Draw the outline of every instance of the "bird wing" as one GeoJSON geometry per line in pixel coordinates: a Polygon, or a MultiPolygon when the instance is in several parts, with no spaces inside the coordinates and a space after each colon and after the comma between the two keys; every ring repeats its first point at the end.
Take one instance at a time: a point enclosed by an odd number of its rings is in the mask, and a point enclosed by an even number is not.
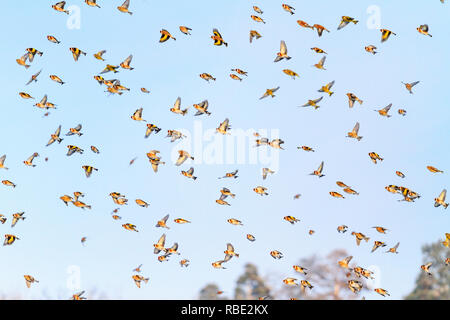
{"type": "Polygon", "coordinates": [[[55,135],[58,136],[60,135],[61,129],[61,125],[59,125],[59,126],[55,132],[55,135]]]}
{"type": "Polygon", "coordinates": [[[182,98],[178,97],[174,105],[174,109],[179,110],[180,110],[181,104],[181,99],[182,98]]]}
{"type": "Polygon", "coordinates": [[[184,155],[180,155],[175,164],[177,166],[179,166],[188,158],[184,155]]]}
{"type": "Polygon", "coordinates": [[[123,63],[123,64],[128,66],[131,62],[133,57],[133,55],[131,55],[125,59],[123,63]]]}
{"type": "Polygon", "coordinates": [[[323,66],[325,62],[326,58],[326,56],[322,57],[323,58],[319,61],[319,65],[323,66]]]}
{"type": "Polygon", "coordinates": [[[353,132],[357,135],[359,130],[360,125],[359,122],[357,122],[354,127],[352,131],[353,132]]]}
{"type": "Polygon", "coordinates": [[[346,26],[349,22],[347,21],[342,20],[337,29],[338,30],[339,30],[346,26]]]}
{"type": "Polygon", "coordinates": [[[51,137],[46,146],[48,146],[52,144],[53,142],[54,144],[55,139],[54,141],[53,137],[51,137]]]}
{"type": "Polygon", "coordinates": [[[280,53],[284,55],[287,54],[287,48],[286,44],[284,40],[281,40],[280,45],[280,53]]]}
{"type": "Polygon", "coordinates": [[[335,82],[334,79],[333,81],[327,84],[327,88],[330,89],[331,89],[335,82]]]}
{"type": "Polygon", "coordinates": [[[219,199],[221,200],[225,200],[223,199],[227,198],[227,195],[223,194],[222,193],[219,199]]]}
{"type": "Polygon", "coordinates": [[[446,190],[445,188],[440,194],[438,198],[439,200],[444,201],[445,201],[447,191],[446,190]]]}
{"type": "Polygon", "coordinates": [[[390,104],[384,108],[382,109],[386,112],[388,112],[392,106],[392,103],[390,104]]]}
{"type": "Polygon", "coordinates": [[[128,9],[130,2],[130,0],[125,0],[123,4],[122,3],[122,7],[125,7],[123,8],[128,9]]]}
{"type": "Polygon", "coordinates": [[[322,161],[317,171],[320,173],[322,172],[324,165],[324,161],[322,161]]]}
{"type": "Polygon", "coordinates": [[[166,237],[166,234],[163,234],[158,241],[158,244],[162,246],[164,246],[166,237]]]}

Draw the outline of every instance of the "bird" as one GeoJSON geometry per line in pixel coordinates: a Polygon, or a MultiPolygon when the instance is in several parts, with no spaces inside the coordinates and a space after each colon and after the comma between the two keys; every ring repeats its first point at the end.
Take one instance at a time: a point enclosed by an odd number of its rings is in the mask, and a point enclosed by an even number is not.
{"type": "Polygon", "coordinates": [[[50,79],[62,85],[65,83],[61,78],[55,75],[50,75],[50,77],[49,75],[50,79]]]}
{"type": "Polygon", "coordinates": [[[380,288],[376,288],[373,290],[384,297],[387,295],[387,296],[391,296],[390,295],[387,291],[387,290],[380,288]]]}
{"type": "Polygon", "coordinates": [[[335,82],[334,80],[330,82],[324,86],[320,87],[322,88],[317,91],[320,92],[328,93],[329,96],[333,95],[335,93],[330,90],[333,86],[335,82]]]}
{"type": "Polygon", "coordinates": [[[217,129],[216,127],[216,132],[217,132],[224,135],[227,134],[229,134],[229,130],[231,129],[231,125],[229,124],[229,120],[227,117],[223,122],[222,121],[217,129]]]}
{"type": "Polygon", "coordinates": [[[363,240],[367,242],[371,239],[370,238],[365,236],[364,234],[355,232],[352,232],[351,235],[355,236],[356,242],[359,247],[361,240],[363,240]]]}
{"type": "Polygon", "coordinates": [[[146,122],[147,121],[142,118],[142,116],[143,108],[140,108],[136,110],[130,118],[133,120],[138,121],[142,121],[146,122]]]}
{"type": "Polygon", "coordinates": [[[314,175],[319,177],[320,178],[324,176],[326,176],[322,173],[324,165],[324,161],[322,161],[317,170],[315,170],[311,173],[310,174],[310,175],[314,175]]]}
{"type": "Polygon", "coordinates": [[[382,116],[388,117],[388,118],[392,116],[388,114],[389,111],[392,106],[392,103],[389,104],[389,105],[383,108],[378,110],[373,110],[377,112],[382,116]]]}
{"type": "Polygon", "coordinates": [[[4,169],[7,170],[10,168],[5,167],[4,163],[6,159],[6,155],[2,155],[0,158],[0,169],[4,169]]]}
{"type": "Polygon", "coordinates": [[[325,59],[326,61],[326,56],[323,56],[319,62],[316,64],[312,66],[316,67],[318,69],[323,70],[327,70],[324,67],[325,59]]]}
{"type": "Polygon", "coordinates": [[[273,93],[277,91],[281,87],[275,87],[277,88],[267,89],[266,90],[266,91],[262,97],[260,97],[260,100],[269,96],[271,96],[273,98],[276,96],[273,93]]]}
{"type": "Polygon", "coordinates": [[[90,6],[95,7],[101,8],[96,2],[96,0],[85,0],[85,3],[90,6]]]}
{"type": "Polygon", "coordinates": [[[363,100],[359,99],[355,94],[351,93],[347,93],[346,96],[347,94],[349,104],[349,108],[353,108],[355,101],[359,102],[360,104],[360,106],[363,102],[363,100]]]}
{"type": "Polygon", "coordinates": [[[383,42],[387,41],[391,34],[395,35],[397,34],[387,29],[380,29],[380,31],[382,34],[381,38],[381,42],[383,42]]]}
{"type": "Polygon", "coordinates": [[[292,15],[294,15],[295,8],[294,8],[291,6],[286,4],[282,4],[282,8],[286,11],[288,12],[292,15]]]}
{"type": "Polygon", "coordinates": [[[262,37],[259,33],[258,31],[254,30],[250,30],[250,42],[251,44],[254,38],[258,39],[262,37]]]}
{"type": "Polygon", "coordinates": [[[432,274],[430,270],[429,270],[432,265],[432,262],[428,262],[430,263],[427,263],[423,265],[421,265],[421,269],[425,272],[430,276],[432,276],[432,274]]]}
{"type": "Polygon", "coordinates": [[[157,243],[153,245],[154,247],[154,254],[158,254],[165,249],[164,245],[165,247],[166,234],[163,234],[159,239],[157,243]]]}
{"type": "Polygon", "coordinates": [[[93,55],[97,60],[99,60],[104,61],[105,59],[103,58],[103,54],[107,53],[106,52],[106,50],[103,50],[99,51],[93,55]]]}
{"type": "Polygon", "coordinates": [[[160,220],[159,220],[155,226],[156,227],[160,227],[168,229],[170,229],[166,224],[167,221],[169,217],[169,214],[168,214],[165,216],[160,220]]]}
{"type": "Polygon", "coordinates": [[[329,33],[330,31],[323,26],[318,24],[314,24],[313,26],[313,30],[315,28],[317,32],[319,37],[321,37],[323,33],[323,31],[327,31],[329,33]]]}
{"type": "Polygon", "coordinates": [[[384,247],[387,245],[383,242],[379,241],[374,241],[374,245],[371,251],[372,252],[373,252],[380,247],[384,247]]]}
{"type": "Polygon", "coordinates": [[[351,22],[355,24],[355,26],[358,22],[359,21],[351,17],[347,16],[342,16],[342,19],[337,29],[338,30],[342,29],[343,28],[349,24],[351,22]]]}
{"type": "Polygon", "coordinates": [[[26,212],[18,212],[20,213],[15,213],[11,216],[13,217],[11,227],[12,228],[16,225],[19,220],[24,220],[27,218],[23,216],[25,213],[26,212]]]}
{"type": "Polygon", "coordinates": [[[170,32],[164,29],[162,29],[161,31],[160,29],[161,36],[159,41],[160,43],[165,42],[170,39],[176,40],[176,38],[171,35],[170,32]]]}
{"type": "Polygon", "coordinates": [[[198,178],[195,176],[193,176],[194,172],[194,168],[192,167],[190,167],[190,169],[186,171],[181,171],[181,174],[188,178],[193,178],[191,179],[195,180],[198,178]]]}
{"type": "Polygon", "coordinates": [[[388,253],[393,253],[398,254],[397,250],[399,246],[400,242],[396,242],[398,243],[393,247],[391,248],[387,251],[385,252],[388,253]]]}
{"type": "Polygon", "coordinates": [[[24,280],[25,278],[27,288],[29,288],[32,286],[30,285],[34,283],[38,283],[40,282],[33,277],[34,276],[28,275],[24,275],[24,280]]]}
{"type": "Polygon", "coordinates": [[[180,114],[184,116],[187,113],[188,109],[187,107],[185,110],[181,110],[181,99],[182,98],[178,97],[175,102],[173,108],[170,109],[170,111],[176,114],[180,114]]]}
{"type": "Polygon", "coordinates": [[[56,37],[52,36],[53,35],[48,35],[47,37],[48,41],[58,44],[62,41],[57,40],[56,37]]]}
{"type": "Polygon", "coordinates": [[[210,38],[214,40],[214,44],[215,46],[219,46],[224,45],[226,47],[229,45],[227,44],[229,43],[225,42],[217,28],[214,28],[213,31],[213,36],[210,38]]]}
{"type": "Polygon", "coordinates": [[[54,10],[68,14],[69,14],[69,11],[64,9],[66,2],[67,1],[61,1],[53,5],[52,6],[52,7],[54,10]]]}
{"type": "Polygon", "coordinates": [[[75,61],[79,61],[78,60],[80,56],[81,55],[82,55],[86,56],[86,52],[83,51],[75,47],[72,47],[68,49],[72,52],[73,58],[75,61]]]}
{"type": "Polygon", "coordinates": [[[299,76],[295,71],[288,69],[283,69],[282,71],[289,76],[293,77],[291,78],[295,80],[295,77],[299,77],[299,76]]]}
{"type": "Polygon", "coordinates": [[[60,143],[64,140],[61,138],[60,139],[61,126],[61,124],[57,129],[54,134],[51,134],[51,137],[46,146],[48,146],[52,144],[56,141],[59,143],[60,143]]]}
{"type": "Polygon", "coordinates": [[[261,17],[254,15],[249,16],[255,21],[257,22],[261,22],[265,24],[266,23],[261,17]]]}
{"type": "Polygon", "coordinates": [[[373,45],[367,45],[369,46],[365,46],[365,51],[366,51],[373,54],[374,55],[378,52],[374,50],[377,50],[377,47],[373,45]]]}
{"type": "Polygon", "coordinates": [[[410,94],[413,94],[412,89],[413,87],[419,83],[421,82],[419,81],[414,81],[416,82],[408,83],[402,82],[403,85],[404,83],[405,88],[408,90],[410,94]]]}
{"type": "Polygon", "coordinates": [[[28,160],[23,161],[25,165],[33,167],[36,167],[36,165],[32,163],[34,159],[35,158],[39,156],[40,155],[36,152],[31,155],[31,156],[26,159],[28,160]]]}
{"type": "Polygon", "coordinates": [[[356,138],[359,142],[363,137],[358,135],[359,130],[360,126],[359,122],[357,122],[354,127],[352,131],[347,133],[347,137],[352,138],[356,138]]]}
{"type": "Polygon", "coordinates": [[[434,202],[434,207],[438,207],[442,205],[446,210],[448,206],[448,203],[445,203],[446,195],[447,191],[444,188],[437,198],[434,199],[435,203],[434,202]]]}
{"type": "Polygon", "coordinates": [[[417,28],[416,28],[418,32],[424,35],[426,35],[430,37],[433,37],[431,36],[433,35],[429,34],[429,28],[427,24],[422,24],[424,25],[421,25],[417,28]]]}
{"type": "Polygon", "coordinates": [[[180,31],[185,34],[187,35],[191,35],[192,34],[188,31],[192,31],[192,29],[188,27],[184,26],[179,26],[180,31]]]}
{"type": "Polygon", "coordinates": [[[286,44],[284,40],[281,40],[280,45],[280,50],[277,54],[276,58],[275,58],[274,62],[278,62],[284,59],[289,60],[291,59],[291,57],[287,55],[287,48],[286,44]]]}
{"type": "Polygon", "coordinates": [[[132,278],[133,279],[135,283],[138,288],[141,288],[141,282],[143,281],[144,283],[148,283],[149,279],[150,278],[145,278],[144,276],[140,275],[133,275],[132,278]]]}
{"type": "Polygon", "coordinates": [[[28,85],[34,81],[35,82],[37,82],[37,78],[40,74],[42,71],[42,69],[37,72],[38,73],[33,74],[29,81],[25,84],[28,85]]]}
{"type": "Polygon", "coordinates": [[[131,13],[128,9],[130,4],[130,0],[125,0],[122,5],[117,7],[117,8],[120,12],[127,13],[131,15],[134,13],[132,11],[131,13]]]}
{"type": "Polygon", "coordinates": [[[84,134],[80,132],[82,128],[82,125],[80,124],[79,123],[76,127],[72,128],[70,128],[68,132],[67,131],[66,136],[70,136],[75,135],[79,136],[79,137],[83,135],[84,134]]]}
{"type": "Polygon", "coordinates": [[[207,116],[211,115],[211,111],[210,113],[208,110],[209,105],[208,100],[203,100],[203,101],[197,104],[194,104],[193,106],[197,111],[194,115],[194,116],[198,116],[204,114],[209,115],[207,116]]]}
{"type": "Polygon", "coordinates": [[[124,69],[133,70],[134,70],[134,68],[130,66],[131,62],[133,58],[133,55],[129,55],[124,61],[120,63],[120,67],[124,69]]]}
{"type": "Polygon", "coordinates": [[[316,104],[319,103],[323,98],[323,96],[319,98],[314,100],[308,100],[308,102],[301,106],[299,107],[306,107],[311,106],[315,108],[313,109],[318,109],[320,106],[316,104]]]}
{"type": "Polygon", "coordinates": [[[313,30],[314,28],[314,27],[310,25],[306,22],[302,20],[297,20],[297,24],[302,27],[305,28],[309,28],[313,30]]]}
{"type": "Polygon", "coordinates": [[[98,169],[91,166],[85,165],[82,166],[82,167],[84,170],[87,178],[89,178],[91,175],[93,171],[98,171],[98,169]]]}

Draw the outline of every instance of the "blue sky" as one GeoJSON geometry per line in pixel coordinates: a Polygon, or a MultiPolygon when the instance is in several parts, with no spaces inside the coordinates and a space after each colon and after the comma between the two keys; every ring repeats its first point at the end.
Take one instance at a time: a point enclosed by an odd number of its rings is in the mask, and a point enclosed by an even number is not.
{"type": "MultiPolygon", "coordinates": [[[[379,1],[381,26],[398,34],[380,44],[380,31],[367,27],[369,1],[337,1],[289,2],[297,10],[293,16],[283,10],[279,1],[196,1],[192,2],[131,0],[132,17],[115,9],[122,1],[98,1],[101,9],[89,7],[81,0],[67,2],[80,7],[80,29],[69,29],[66,24],[68,16],[51,9],[52,0],[7,3],[0,24],[6,31],[0,53],[3,115],[0,120],[0,154],[6,154],[8,171],[0,170],[0,178],[16,182],[16,189],[0,186],[0,212],[8,217],[8,222],[0,227],[2,234],[15,233],[21,240],[0,250],[4,262],[0,267],[1,294],[20,295],[26,298],[68,298],[74,292],[66,287],[68,266],[80,266],[82,290],[103,292],[108,298],[139,299],[192,299],[206,283],[215,282],[229,295],[246,262],[256,263],[262,275],[294,276],[292,265],[315,252],[324,255],[336,248],[345,248],[361,266],[378,266],[380,286],[391,292],[391,299],[399,299],[411,290],[422,263],[421,245],[441,239],[448,230],[448,213],[433,207],[433,200],[448,183],[448,99],[444,70],[448,70],[448,5],[436,0],[427,2],[379,1]],[[204,129],[214,129],[228,116],[233,129],[276,130],[285,142],[276,173],[263,182],[260,164],[204,164],[187,162],[178,168],[170,160],[170,154],[179,148],[165,136],[168,129],[194,130],[194,120],[200,120],[204,129]],[[122,70],[115,75],[105,74],[106,79],[117,78],[132,91],[110,97],[93,78],[108,63],[117,65],[132,53],[134,71],[122,70]],[[189,268],[180,268],[177,256],[164,263],[158,263],[151,247],[164,231],[169,245],[177,241],[183,258],[191,260],[189,268]],[[415,203],[396,202],[399,198],[383,189],[388,184],[404,185],[422,195],[415,203]],[[64,142],[45,147],[51,133],[61,124],[63,134],[81,122],[83,137],[64,137],[64,142]],[[58,108],[43,119],[44,111],[32,106],[36,101],[19,98],[19,91],[28,92],[39,101],[45,93],[58,108]],[[93,206],[91,211],[65,206],[58,197],[77,191],[86,193],[83,201],[93,206]],[[145,125],[129,119],[134,111],[143,106],[143,118],[161,127],[163,131],[144,140],[145,125]],[[241,258],[230,260],[225,271],[212,269],[211,262],[222,259],[227,242],[232,242],[241,258]],[[334,96],[324,96],[318,110],[296,107],[321,96],[317,89],[335,79],[334,96]],[[119,211],[122,221],[114,221],[109,214],[116,206],[108,195],[115,190],[126,195],[130,203],[119,211]],[[350,185],[361,194],[335,200],[327,192],[338,191],[337,179],[350,185]],[[36,57],[28,70],[14,63],[31,46],[45,53],[36,57]],[[160,150],[165,165],[155,175],[144,154],[152,149],[160,150]],[[369,253],[374,239],[393,245],[400,240],[399,255],[384,254],[382,249],[369,253]],[[214,202],[223,186],[238,194],[229,207],[220,207],[214,202]],[[150,282],[139,290],[131,279],[132,269],[141,264],[150,282]],[[331,31],[319,38],[316,32],[298,27],[297,19],[326,26],[331,31]],[[194,117],[192,103],[209,100],[211,116],[194,117]],[[291,60],[273,63],[281,39],[285,40],[291,60]],[[311,67],[322,57],[309,49],[318,46],[328,53],[324,71],[311,67]],[[184,107],[191,106],[185,117],[168,112],[179,95],[184,107]],[[371,237],[370,243],[357,247],[350,233],[353,229],[371,237]],[[210,37],[215,26],[230,46],[216,47],[210,37]],[[265,25],[251,20],[252,5],[258,5],[264,12],[265,25]],[[342,15],[354,16],[360,23],[336,30],[342,15]],[[345,93],[353,92],[365,102],[349,110],[345,93]],[[242,82],[229,78],[230,69],[237,67],[249,72],[242,82]],[[10,228],[11,213],[25,210],[27,219],[10,228]],[[156,221],[170,213],[170,231],[153,227],[156,221]],[[359,120],[361,142],[344,137],[359,120]],[[84,148],[84,155],[66,156],[68,143],[84,148]],[[168,29],[177,40],[158,43],[161,29],[168,29]],[[373,111],[392,103],[391,118],[383,118],[373,111]],[[31,274],[41,282],[27,290],[22,275],[31,274]],[[239,179],[218,181],[217,177],[239,168],[239,179]],[[68,48],[75,46],[88,53],[75,62],[68,48]],[[28,168],[21,161],[37,151],[36,168],[28,168]],[[268,187],[269,197],[260,197],[251,190],[259,184],[268,187]],[[196,182],[184,178],[179,171],[195,167],[196,182]],[[400,83],[421,80],[411,96],[400,83]],[[275,98],[258,99],[266,89],[279,86],[275,98]],[[87,180],[81,166],[87,164],[100,169],[87,180]],[[367,156],[373,150],[386,159],[375,166],[367,156]],[[432,39],[416,32],[417,26],[428,23],[432,39]],[[324,178],[308,176],[324,160],[324,178]],[[256,29],[263,37],[250,44],[248,40],[249,29],[256,29]],[[374,233],[373,225],[381,225],[391,230],[386,236],[374,233]],[[218,79],[209,84],[197,75],[206,71],[218,79]],[[292,214],[302,222],[292,226],[281,218],[292,214]],[[301,76],[294,81],[281,71],[288,67],[301,76]],[[57,74],[67,83],[62,86],[49,80],[49,74],[57,74]],[[42,68],[38,82],[25,86],[31,75],[42,68]],[[178,32],[180,24],[193,28],[191,37],[178,32]],[[129,232],[120,225],[129,222],[135,224],[140,232],[129,232]],[[139,208],[133,201],[139,197],[150,203],[149,208],[139,208]],[[379,47],[375,57],[363,49],[369,43],[379,47]],[[347,224],[351,231],[343,235],[336,233],[337,225],[347,224]],[[274,260],[268,253],[276,249],[284,253],[284,259],[274,260]],[[425,168],[428,164],[444,170],[445,174],[432,174],[425,168]],[[92,55],[105,48],[105,63],[94,59],[92,55]],[[240,219],[245,226],[231,226],[225,221],[230,218],[240,219]],[[193,224],[176,225],[173,218],[188,218],[193,224]],[[295,148],[304,144],[317,150],[310,154],[295,148]],[[45,38],[49,33],[62,42],[54,45],[45,38]],[[408,110],[406,118],[396,114],[399,107],[408,110]],[[102,152],[97,156],[88,149],[93,144],[102,152]],[[252,244],[244,236],[252,232],[257,240],[252,244]],[[407,178],[396,177],[395,170],[401,170],[407,178]],[[152,92],[144,95],[139,88],[145,87],[152,92]],[[292,200],[295,193],[302,193],[300,200],[292,200]],[[132,166],[127,165],[133,157],[139,157],[132,166]],[[312,237],[307,234],[312,227],[316,232],[312,237]],[[86,235],[86,247],[79,242],[86,235]]],[[[373,292],[366,299],[379,299],[373,292]]]]}

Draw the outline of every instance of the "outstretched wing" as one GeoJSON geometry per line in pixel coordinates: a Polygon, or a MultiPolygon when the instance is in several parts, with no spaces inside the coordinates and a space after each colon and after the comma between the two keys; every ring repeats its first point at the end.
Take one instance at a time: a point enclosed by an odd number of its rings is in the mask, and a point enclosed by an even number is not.
{"type": "Polygon", "coordinates": [[[324,161],[322,161],[317,171],[320,173],[322,172],[324,165],[324,161]]]}
{"type": "Polygon", "coordinates": [[[124,9],[128,9],[130,2],[130,0],[125,0],[121,7],[126,8],[124,9]]]}
{"type": "Polygon", "coordinates": [[[445,188],[440,194],[438,198],[440,201],[445,201],[447,191],[446,190],[445,188]]]}
{"type": "Polygon", "coordinates": [[[390,104],[384,108],[382,109],[386,112],[388,112],[392,106],[392,103],[390,104]]]}
{"type": "Polygon", "coordinates": [[[181,106],[181,99],[182,98],[178,97],[174,105],[174,109],[176,110],[180,110],[181,106]]]}
{"type": "Polygon", "coordinates": [[[357,135],[359,130],[360,126],[359,122],[357,122],[354,127],[352,131],[357,135]]]}
{"type": "Polygon", "coordinates": [[[287,54],[287,47],[284,40],[281,40],[280,45],[280,53],[283,55],[287,54]]]}
{"type": "Polygon", "coordinates": [[[330,89],[331,89],[335,82],[334,79],[333,81],[327,84],[327,88],[330,89]]]}
{"type": "Polygon", "coordinates": [[[129,55],[131,56],[127,57],[123,63],[123,64],[128,66],[131,62],[133,57],[133,55],[129,55]]]}
{"type": "Polygon", "coordinates": [[[349,22],[347,21],[342,20],[337,29],[338,30],[339,30],[346,26],[349,22]]]}
{"type": "Polygon", "coordinates": [[[316,103],[320,102],[323,98],[323,96],[319,98],[315,100],[314,99],[314,103],[316,103]]]}
{"type": "Polygon", "coordinates": [[[326,56],[322,57],[323,58],[319,61],[319,65],[323,66],[325,62],[326,58],[326,56]]]}

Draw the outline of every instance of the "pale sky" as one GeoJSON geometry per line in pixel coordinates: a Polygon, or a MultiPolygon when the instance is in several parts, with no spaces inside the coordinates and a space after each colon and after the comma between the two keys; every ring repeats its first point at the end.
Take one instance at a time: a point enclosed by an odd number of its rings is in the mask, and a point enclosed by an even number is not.
{"type": "MultiPolygon", "coordinates": [[[[0,185],[0,212],[9,218],[0,228],[2,234],[12,233],[21,238],[11,246],[1,247],[0,294],[21,296],[28,299],[69,298],[74,291],[67,287],[69,266],[80,267],[81,290],[103,292],[110,299],[194,299],[205,284],[213,282],[230,295],[247,262],[256,263],[262,275],[295,276],[292,265],[314,253],[325,255],[334,249],[345,248],[362,267],[376,266],[378,285],[391,293],[390,299],[400,299],[410,291],[422,264],[421,245],[443,238],[449,227],[448,211],[433,206],[434,199],[448,184],[448,123],[450,116],[445,76],[448,69],[449,7],[438,0],[424,2],[398,1],[290,1],[295,10],[294,16],[283,10],[279,1],[154,1],[131,0],[131,16],[115,9],[123,0],[97,1],[101,8],[92,8],[80,0],[66,2],[80,8],[79,29],[68,29],[67,19],[75,19],[50,8],[56,1],[6,2],[0,24],[5,31],[0,56],[3,113],[0,119],[0,155],[6,154],[7,171],[0,168],[0,178],[14,181],[16,189],[0,185]],[[182,129],[193,135],[195,126],[202,125],[202,133],[215,128],[226,118],[230,118],[231,130],[260,130],[277,135],[286,142],[280,152],[263,148],[261,155],[280,161],[275,173],[262,181],[261,170],[265,163],[199,163],[210,151],[208,147],[218,134],[203,137],[203,146],[187,150],[197,159],[176,167],[171,160],[171,154],[182,148],[165,137],[168,129],[182,129]],[[117,65],[132,53],[134,69],[104,74],[105,79],[118,78],[131,92],[109,96],[93,78],[109,63],[117,65]],[[166,246],[178,241],[181,256],[172,256],[168,262],[158,263],[152,246],[164,231],[167,235],[166,246]],[[392,184],[408,187],[422,195],[415,203],[397,202],[402,196],[389,193],[383,187],[392,184]],[[93,206],[91,211],[64,205],[59,197],[77,191],[85,192],[84,202],[93,206]],[[145,125],[129,119],[135,110],[143,107],[143,118],[163,129],[144,140],[145,125]],[[211,262],[221,259],[229,241],[241,256],[228,262],[225,270],[212,269],[211,262]],[[115,190],[126,195],[130,203],[119,210],[120,221],[112,220],[110,212],[117,207],[108,195],[115,190]],[[361,194],[343,199],[332,198],[327,192],[340,190],[334,182],[342,180],[361,194]],[[36,57],[28,70],[15,62],[30,46],[45,53],[36,57]],[[155,175],[144,154],[153,148],[159,150],[165,163],[155,175]],[[133,269],[141,264],[150,281],[139,290],[131,279],[133,269]],[[43,118],[44,111],[32,106],[45,94],[58,107],[43,118]],[[299,27],[297,19],[323,25],[331,31],[319,38],[316,31],[299,27]],[[215,203],[223,186],[237,195],[226,208],[215,203]],[[195,117],[192,105],[208,98],[211,115],[195,117]],[[273,63],[281,40],[285,40],[291,60],[273,63]],[[381,44],[381,33],[373,24],[379,8],[380,26],[397,33],[381,44]],[[324,71],[311,67],[323,57],[309,48],[320,47],[328,53],[324,71]],[[175,115],[169,111],[178,96],[184,108],[190,106],[187,116],[175,115]],[[57,126],[62,125],[62,143],[44,147],[57,126]],[[218,28],[229,47],[213,46],[212,29],[218,28]],[[364,232],[372,240],[357,247],[350,231],[364,232]],[[352,16],[360,22],[336,31],[342,15],[352,16]],[[239,68],[249,72],[242,82],[229,78],[231,68],[239,68]],[[365,102],[349,110],[346,93],[353,92],[365,102]],[[266,25],[252,21],[253,5],[261,7],[266,25]],[[344,137],[359,120],[361,141],[344,137]],[[297,107],[323,95],[319,110],[297,107]],[[11,213],[25,211],[26,218],[11,229],[11,213]],[[83,137],[65,137],[65,133],[81,122],[83,137]],[[156,222],[168,213],[170,230],[155,229],[156,222]],[[35,151],[40,154],[33,169],[21,163],[35,151]],[[66,157],[68,143],[81,147],[85,153],[66,157]],[[393,103],[388,120],[372,111],[393,103]],[[75,62],[68,47],[77,47],[88,53],[75,62]],[[334,79],[333,97],[316,91],[334,79]],[[160,30],[165,28],[177,39],[159,43],[160,30]],[[23,275],[29,273],[41,282],[26,289],[23,275]],[[88,164],[100,169],[87,179],[80,166],[88,164]],[[259,99],[267,88],[279,87],[275,98],[259,99]],[[325,161],[323,179],[307,175],[325,161]],[[262,198],[251,190],[258,185],[267,186],[269,195],[262,198]],[[421,80],[411,95],[400,83],[421,80]],[[179,172],[194,167],[197,181],[189,180],[179,172]],[[432,38],[418,33],[415,28],[427,22],[432,38]],[[374,165],[367,154],[374,150],[385,160],[374,165]],[[374,240],[386,241],[387,247],[370,253],[374,240]],[[239,178],[228,180],[216,179],[239,168],[239,178]],[[49,80],[49,74],[57,74],[67,83],[62,86],[49,80]],[[295,81],[281,71],[287,67],[301,75],[295,81]],[[263,37],[249,44],[250,29],[257,30],[263,37]],[[399,255],[383,253],[400,240],[399,255]],[[38,82],[25,86],[32,74],[42,69],[38,82]],[[390,230],[383,236],[370,228],[379,224],[390,230]],[[93,53],[105,49],[105,63],[94,59],[93,53]],[[205,71],[218,79],[209,83],[198,76],[205,71]],[[268,254],[272,250],[282,251],[284,258],[276,261],[268,254]],[[134,223],[140,233],[124,230],[122,223],[134,223]],[[301,220],[294,226],[282,219],[289,214],[301,220]],[[189,37],[177,29],[181,24],[193,28],[189,37]],[[335,228],[343,223],[349,226],[347,234],[338,234],[335,228]],[[138,207],[134,201],[138,197],[150,203],[148,208],[138,207]],[[428,164],[445,171],[436,175],[425,169],[428,164]],[[234,226],[225,222],[230,218],[240,219],[244,226],[234,226]],[[303,144],[315,148],[314,154],[296,149],[303,144]],[[19,98],[20,90],[31,94],[37,101],[19,98]],[[173,218],[191,219],[192,224],[177,225],[173,218]],[[379,54],[366,53],[365,45],[375,45],[379,54]],[[188,268],[179,267],[180,257],[192,261],[188,268]],[[47,42],[46,35],[54,35],[61,43],[47,42]],[[100,155],[90,152],[91,144],[100,148],[100,155]],[[253,243],[245,239],[248,232],[257,238],[253,243]],[[404,118],[396,112],[399,108],[408,110],[404,118]],[[406,179],[395,176],[396,169],[406,174],[406,179]],[[148,96],[140,91],[141,86],[152,91],[148,96]],[[132,166],[127,165],[133,157],[139,157],[132,166]],[[296,193],[303,194],[299,200],[292,200],[296,193]],[[86,235],[86,247],[79,242],[86,235]],[[308,236],[309,228],[317,232],[308,236]]],[[[383,298],[374,292],[366,295],[367,300],[383,298]]]]}

